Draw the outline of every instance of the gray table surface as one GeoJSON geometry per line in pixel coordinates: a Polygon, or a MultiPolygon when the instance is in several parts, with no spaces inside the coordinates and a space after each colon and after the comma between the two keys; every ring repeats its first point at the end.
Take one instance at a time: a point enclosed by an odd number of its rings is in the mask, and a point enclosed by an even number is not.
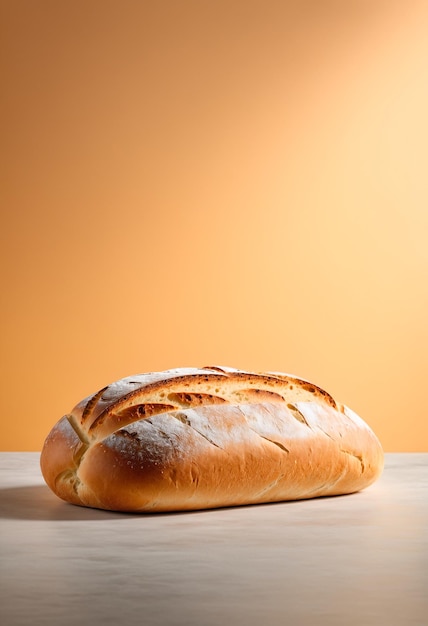
{"type": "Polygon", "coordinates": [[[54,626],[112,624],[159,626],[263,625],[304,624],[352,626],[428,626],[428,454],[387,454],[385,471],[379,481],[361,493],[340,497],[178,514],[134,515],[98,511],[65,504],[49,491],[40,475],[38,453],[0,453],[1,588],[0,595],[0,620],[3,626],[34,625],[54,626]]]}

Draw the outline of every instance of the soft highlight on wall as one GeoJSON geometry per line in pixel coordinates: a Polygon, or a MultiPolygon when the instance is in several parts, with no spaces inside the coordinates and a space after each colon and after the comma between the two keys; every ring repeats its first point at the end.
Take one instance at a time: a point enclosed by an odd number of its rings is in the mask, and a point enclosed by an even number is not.
{"type": "Polygon", "coordinates": [[[428,426],[423,412],[428,345],[426,314],[428,306],[428,179],[426,175],[428,88],[428,7],[417,1],[312,1],[154,2],[89,0],[58,2],[2,2],[3,143],[2,148],[2,352],[3,410],[1,450],[39,450],[53,423],[85,396],[116,379],[134,373],[180,366],[228,365],[245,369],[286,371],[312,380],[358,412],[376,431],[386,451],[428,451],[428,426]]]}

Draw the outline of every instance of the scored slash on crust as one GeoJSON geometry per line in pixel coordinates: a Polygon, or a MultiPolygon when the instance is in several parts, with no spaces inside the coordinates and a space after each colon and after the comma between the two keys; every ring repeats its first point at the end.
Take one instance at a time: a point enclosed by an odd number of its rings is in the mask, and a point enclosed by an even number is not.
{"type": "Polygon", "coordinates": [[[76,426],[83,431],[86,438],[99,441],[121,428],[134,422],[160,414],[206,405],[221,404],[239,405],[245,403],[251,404],[263,402],[286,402],[296,419],[309,426],[304,417],[293,403],[300,401],[320,401],[341,411],[341,409],[332,396],[312,383],[296,377],[274,372],[256,374],[240,370],[215,366],[192,370],[176,370],[164,372],[164,377],[151,382],[150,375],[142,375],[140,382],[137,376],[128,378],[103,388],[88,399],[85,405],[78,405],[72,412],[76,426]]]}

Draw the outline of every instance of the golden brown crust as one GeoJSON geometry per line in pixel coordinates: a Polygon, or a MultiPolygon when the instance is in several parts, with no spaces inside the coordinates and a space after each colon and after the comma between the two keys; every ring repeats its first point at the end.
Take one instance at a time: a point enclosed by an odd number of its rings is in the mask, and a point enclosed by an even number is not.
{"type": "Polygon", "coordinates": [[[41,455],[41,468],[47,483],[58,496],[73,503],[114,510],[135,511],[163,511],[207,508],[342,494],[362,489],[372,483],[383,470],[383,454],[379,441],[368,426],[350,410],[338,404],[328,393],[307,381],[279,373],[256,374],[232,369],[215,367],[199,369],[180,369],[125,378],[107,387],[80,403],[51,430],[41,455]]]}

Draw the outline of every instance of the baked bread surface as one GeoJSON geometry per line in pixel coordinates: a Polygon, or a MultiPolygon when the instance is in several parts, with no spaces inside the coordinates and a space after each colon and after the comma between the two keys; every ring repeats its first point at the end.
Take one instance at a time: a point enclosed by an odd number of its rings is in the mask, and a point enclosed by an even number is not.
{"type": "Polygon", "coordinates": [[[81,402],[55,425],[46,439],[41,456],[41,469],[48,486],[63,500],[79,505],[119,511],[144,512],[191,510],[338,495],[359,491],[375,481],[383,470],[383,452],[379,441],[367,424],[347,407],[336,402],[332,396],[317,386],[300,378],[275,372],[255,373],[223,367],[208,367],[200,369],[183,368],[128,377],[109,385],[81,402]]]}

